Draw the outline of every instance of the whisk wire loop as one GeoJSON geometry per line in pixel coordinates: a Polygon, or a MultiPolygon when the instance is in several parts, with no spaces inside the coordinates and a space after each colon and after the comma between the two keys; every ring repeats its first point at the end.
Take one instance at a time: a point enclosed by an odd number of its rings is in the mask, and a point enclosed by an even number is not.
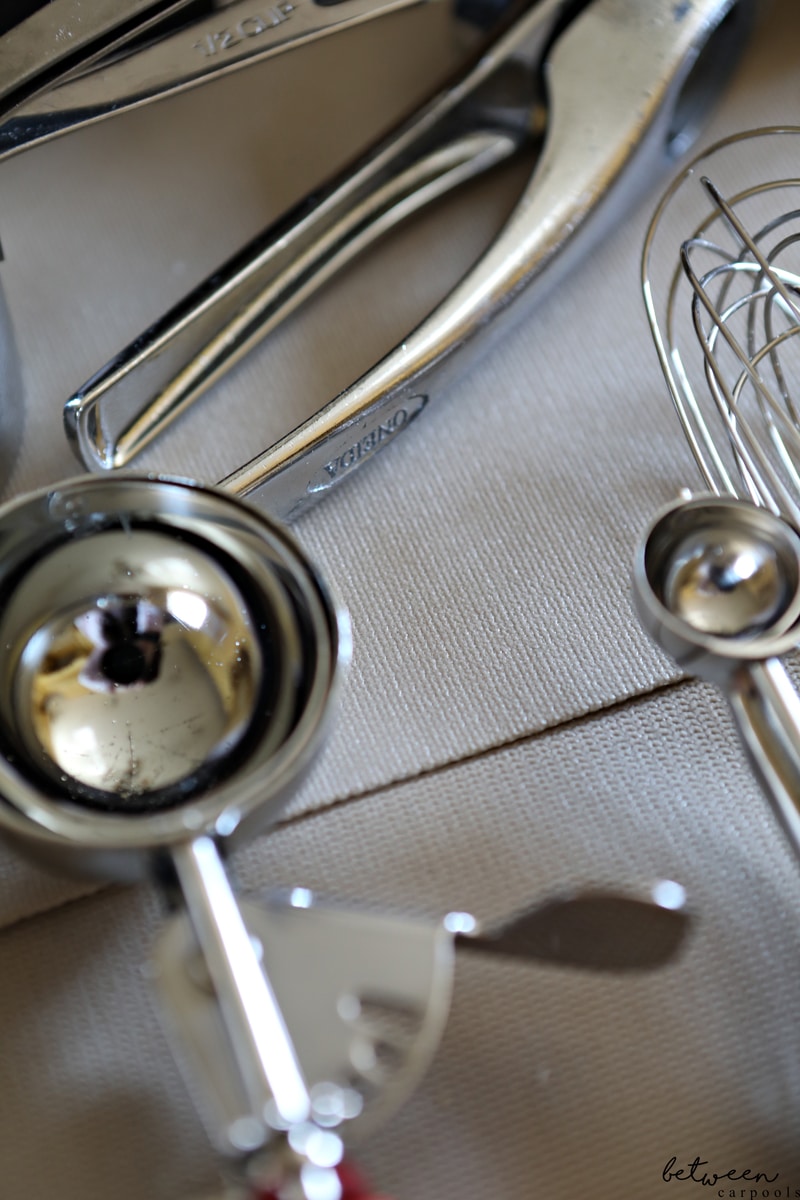
{"type": "Polygon", "coordinates": [[[800,529],[800,417],[795,384],[800,372],[800,256],[800,177],[786,170],[786,159],[800,150],[800,127],[777,127],[748,131],[725,139],[694,159],[668,189],[657,209],[646,238],[642,266],[644,300],[662,370],[688,442],[707,487],[716,494],[730,493],[771,509],[800,529]]]}
{"type": "MultiPolygon", "coordinates": [[[[764,448],[763,440],[742,411],[741,396],[747,383],[751,383],[758,396],[760,414],[768,434],[792,480],[800,484],[791,454],[778,429],[778,423],[784,426],[786,434],[800,453],[800,436],[767,387],[758,369],[759,362],[774,346],[767,345],[753,354],[747,352],[731,329],[731,317],[742,308],[748,308],[748,324],[753,311],[753,301],[773,290],[772,283],[766,292],[757,286],[722,309],[710,299],[709,286],[715,278],[750,265],[738,263],[714,268],[699,278],[692,267],[689,242],[680,249],[684,273],[695,291],[691,303],[692,321],[704,359],[704,372],[707,385],[725,427],[745,489],[753,502],[770,508],[777,513],[783,511],[800,525],[800,506],[777,472],[764,448]],[[721,370],[717,344],[720,336],[743,368],[731,387],[721,370]],[[702,320],[703,310],[711,317],[711,327],[707,331],[702,320]]],[[[732,485],[726,490],[737,492],[732,485]]]]}
{"type": "MultiPolygon", "coordinates": [[[[780,273],[773,270],[773,265],[770,259],[774,259],[775,251],[768,258],[763,255],[758,245],[758,239],[751,236],[736,214],[734,207],[728,203],[710,178],[703,175],[701,183],[730,227],[740,239],[743,245],[762,269],[764,275],[772,281],[777,291],[785,301],[790,310],[800,317],[800,306],[781,282],[780,273]]],[[[784,223],[793,214],[783,214],[764,229],[760,233],[770,232],[784,223]]],[[[800,181],[794,180],[791,185],[798,186],[800,181]]],[[[785,244],[790,244],[795,239],[786,239],[785,244]]],[[[781,186],[786,186],[787,180],[781,186]]]]}

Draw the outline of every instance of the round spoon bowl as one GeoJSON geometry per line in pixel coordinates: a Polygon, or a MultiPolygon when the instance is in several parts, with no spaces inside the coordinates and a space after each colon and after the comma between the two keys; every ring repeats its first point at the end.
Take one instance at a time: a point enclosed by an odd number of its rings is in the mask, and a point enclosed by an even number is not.
{"type": "Polygon", "coordinates": [[[346,625],[317,574],[284,529],[226,494],[173,479],[126,477],[77,479],[0,508],[0,740],[0,825],[32,841],[43,852],[72,846],[79,869],[109,873],[109,856],[138,862],[158,847],[205,832],[226,838],[272,820],[320,741],[338,666],[349,646],[346,625]]]}
{"type": "Polygon", "coordinates": [[[643,540],[634,570],[634,595],[638,611],[647,631],[679,664],[717,682],[740,663],[766,659],[789,651],[800,638],[800,537],[786,522],[767,510],[733,498],[709,496],[680,502],[658,515],[643,540]]]}

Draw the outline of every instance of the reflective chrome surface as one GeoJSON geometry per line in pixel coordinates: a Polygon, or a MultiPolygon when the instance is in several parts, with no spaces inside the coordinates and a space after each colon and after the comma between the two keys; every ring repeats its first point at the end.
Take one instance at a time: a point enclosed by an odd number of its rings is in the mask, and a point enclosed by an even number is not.
{"type": "Polygon", "coordinates": [[[106,54],[126,44],[130,39],[150,30],[161,21],[188,8],[194,0],[98,0],[88,5],[78,0],[48,0],[47,4],[31,4],[32,13],[4,33],[0,45],[0,113],[11,111],[54,84],[85,68],[106,54]]]}
{"type": "MultiPolygon", "coordinates": [[[[412,1092],[430,1065],[445,1028],[453,986],[454,950],[598,971],[649,970],[673,961],[685,944],[692,923],[684,890],[674,881],[662,880],[637,892],[589,890],[544,899],[484,930],[469,913],[449,913],[441,923],[367,912],[322,902],[305,887],[242,905],[246,925],[272,973],[275,992],[308,1087],[311,1119],[322,1129],[335,1130],[346,1144],[358,1141],[377,1124],[384,1122],[412,1092]]],[[[232,1070],[213,988],[184,917],[170,920],[156,948],[153,973],[167,1023],[212,1140],[226,1156],[247,1155],[256,1129],[239,1079],[232,1070]]],[[[279,1140],[265,1147],[260,1164],[267,1172],[284,1150],[279,1140]]]]}
{"type": "Polygon", "coordinates": [[[791,576],[787,577],[786,562],[773,544],[749,535],[750,531],[721,526],[688,533],[674,548],[673,555],[664,573],[663,600],[669,610],[700,632],[736,637],[759,632],[772,626],[785,612],[794,597],[791,576]]]}
{"type": "MultiPolygon", "coordinates": [[[[187,911],[191,964],[213,1022],[211,1037],[197,1039],[214,1087],[232,1080],[244,1114],[225,1127],[230,1151],[257,1150],[288,1125],[292,1149],[314,1166],[313,1134],[355,1116],[354,1088],[330,1082],[346,1028],[345,1069],[379,1091],[388,1073],[379,1051],[402,1058],[413,1046],[414,1072],[432,1050],[444,1007],[435,1004],[433,1022],[414,994],[418,979],[385,938],[385,927],[368,952],[361,923],[348,957],[336,954],[311,989],[301,971],[299,1004],[281,1002],[282,975],[273,978],[267,930],[255,945],[230,887],[221,856],[223,848],[272,820],[319,740],[339,661],[346,656],[346,630],[314,572],[286,536],[222,496],[171,481],[119,479],[64,484],[0,511],[0,633],[9,652],[0,664],[0,824],[47,860],[123,878],[154,869],[187,911]],[[309,1022],[302,1046],[293,1027],[309,995],[324,999],[344,977],[354,1004],[309,1022]],[[368,1004],[386,1009],[391,982],[401,1037],[370,1029],[368,1004]],[[218,657],[218,625],[246,647],[247,666],[218,657]],[[162,569],[173,551],[194,539],[187,576],[162,569]],[[334,1065],[313,1079],[306,1060],[315,1045],[334,1065]],[[202,734],[187,741],[184,721],[202,734]],[[418,1021],[408,1038],[408,1013],[418,1021]]],[[[285,511],[292,513],[390,440],[426,405],[428,393],[416,391],[416,379],[475,332],[562,249],[628,164],[627,149],[652,128],[659,155],[668,132],[659,126],[702,38],[725,7],[707,2],[703,22],[687,22],[666,56],[645,61],[604,109],[592,89],[610,81],[590,66],[641,42],[642,26],[629,31],[609,0],[598,0],[559,42],[551,59],[555,121],[550,143],[567,147],[563,160],[548,158],[504,235],[478,270],[403,350],[403,377],[381,366],[313,426],[312,449],[303,443],[301,473],[311,470],[298,493],[291,481],[285,511]],[[570,77],[575,63],[588,72],[589,96],[608,137],[595,155],[596,129],[569,119],[570,77]],[[611,18],[609,44],[598,53],[598,36],[611,18]]],[[[493,161],[518,143],[496,129],[488,138],[448,143],[449,166],[425,160],[425,178],[411,177],[408,194],[389,176],[390,201],[413,208],[426,187],[437,190],[449,170],[471,172],[478,151],[493,161]]],[[[536,61],[563,5],[547,2],[443,106],[448,113],[507,56],[534,54],[536,61]]],[[[533,924],[527,917],[484,942],[519,954],[533,924]]],[[[336,262],[345,260],[365,209],[351,209],[336,262]]],[[[252,470],[227,482],[233,492],[251,491],[252,470]]],[[[388,211],[370,197],[365,216],[382,220],[388,211]]],[[[425,932],[425,949],[442,940],[425,932]]],[[[422,976],[434,976],[428,952],[422,976]]],[[[536,119],[535,102],[522,111],[536,119]]]]}
{"type": "Polygon", "coordinates": [[[634,593],[640,615],[648,631],[680,662],[699,672],[715,676],[728,669],[722,664],[757,660],[787,651],[800,637],[800,536],[778,517],[731,497],[699,496],[668,507],[656,516],[638,550],[634,570],[634,593]]]}
{"type": "Polygon", "coordinates": [[[0,510],[0,724],[0,826],[33,854],[55,865],[123,878],[154,871],[185,909],[212,991],[231,1064],[263,1143],[273,1124],[285,1129],[307,1120],[311,1106],[307,1085],[267,972],[247,931],[221,857],[220,847],[273,818],[319,743],[339,666],[349,656],[349,631],[318,576],[286,532],[226,495],[180,481],[122,476],[113,480],[79,479],[16,501],[0,510]]]}
{"type": "MultiPolygon", "coordinates": [[[[510,157],[526,139],[527,130],[484,129],[463,135],[446,127],[435,139],[424,133],[419,145],[412,139],[410,150],[401,144],[384,153],[324,199],[296,225],[274,237],[261,238],[219,270],[87,382],[65,405],[65,428],[79,458],[91,468],[105,470],[124,467],[326,281],[395,224],[408,218],[413,212],[510,157]],[[152,397],[143,407],[142,395],[152,397]]],[[[312,484],[319,493],[409,425],[426,404],[422,395],[414,403],[393,413],[312,484]]]]}
{"type": "Polygon", "coordinates": [[[800,374],[800,312],[797,252],[800,241],[800,183],[794,166],[800,146],[800,127],[786,126],[751,130],[730,136],[706,149],[675,178],[657,208],[646,237],[642,260],[642,283],[647,314],[662,370],[685,435],[708,491],[737,495],[783,514],[795,528],[800,528],[800,428],[796,382],[800,374]],[[764,177],[765,159],[775,173],[764,177]]]}
{"type": "Polygon", "coordinates": [[[231,1072],[247,1100],[246,1110],[258,1145],[270,1140],[270,1129],[291,1127],[311,1117],[311,1098],[297,1050],[277,1000],[271,978],[273,963],[267,964],[247,927],[215,843],[206,835],[176,846],[171,857],[191,926],[192,943],[208,985],[231,1072]]]}
{"type": "Polygon", "coordinates": [[[796,852],[800,855],[800,700],[779,657],[800,643],[800,536],[780,518],[770,512],[734,498],[710,496],[685,501],[658,515],[638,550],[634,572],[634,599],[643,625],[657,643],[684,668],[723,688],[734,713],[741,737],[767,795],[796,852]]]}
{"type": "MultiPolygon", "coordinates": [[[[453,939],[441,924],[320,904],[307,890],[299,888],[288,896],[241,904],[246,924],[269,968],[275,992],[309,1090],[311,1118],[321,1126],[338,1131],[348,1140],[357,1138],[388,1117],[411,1093],[428,1067],[442,1035],[450,1006],[453,965],[453,939]]],[[[169,922],[155,950],[155,979],[169,1031],[179,1047],[178,1059],[187,1066],[189,1090],[196,1095],[210,1138],[227,1157],[249,1149],[243,1139],[254,1134],[252,1108],[231,1065],[214,993],[198,961],[190,927],[183,918],[169,922]]]]}
{"type": "MultiPolygon", "coordinates": [[[[49,0],[0,36],[0,159],[98,121],[207,82],[302,45],[399,10],[417,7],[432,0],[342,0],[332,5],[310,0],[103,0],[49,0]]],[[[479,38],[480,23],[471,28],[445,0],[438,0],[469,51],[479,38]]],[[[498,15],[486,9],[489,22],[498,15]]]]}
{"type": "Polygon", "coordinates": [[[635,567],[635,597],[645,628],[680,664],[724,688],[755,769],[795,849],[800,855],[800,700],[779,657],[797,645],[798,537],[800,526],[800,427],[797,403],[800,310],[796,253],[800,240],[800,184],[793,163],[800,140],[800,127],[784,126],[749,130],[720,140],[689,162],[663,195],[648,229],[642,256],[642,288],[651,331],[669,393],[705,485],[722,500],[696,501],[659,517],[647,535],[635,567]],[[696,573],[686,561],[687,592],[679,587],[681,549],[673,537],[678,524],[695,544],[696,573]],[[669,588],[663,573],[672,560],[676,587],[669,588]],[[764,176],[763,160],[773,163],[776,174],[764,176]],[[712,530],[714,513],[724,519],[718,531],[712,530]]]}
{"type": "Polygon", "coordinates": [[[119,476],[109,479],[78,479],[15,501],[0,510],[0,636],[6,652],[0,662],[1,824],[23,813],[35,847],[37,832],[49,829],[66,841],[79,866],[92,870],[94,850],[102,851],[102,871],[116,852],[115,870],[135,870],[137,857],[182,838],[205,831],[232,838],[243,825],[259,826],[272,818],[314,751],[324,727],[339,662],[350,653],[347,627],[318,577],[286,532],[228,496],[179,481],[119,476]]]}
{"type": "Polygon", "coordinates": [[[0,622],[0,639],[13,659],[13,706],[20,715],[20,731],[31,760],[68,789],[73,799],[121,811],[160,806],[159,791],[227,758],[252,726],[254,714],[268,725],[273,746],[280,744],[292,711],[281,654],[272,649],[276,633],[254,614],[238,586],[205,549],[144,529],[102,531],[90,538],[60,545],[23,576],[0,622]],[[41,608],[40,595],[57,595],[57,607],[30,625],[22,623],[41,608]],[[18,645],[12,631],[25,628],[18,645]]]}
{"type": "Polygon", "coordinates": [[[322,281],[385,228],[456,182],[504,158],[541,129],[542,100],[548,115],[543,151],[521,200],[495,242],[451,294],[395,350],[301,426],[225,479],[224,486],[239,495],[252,495],[280,517],[292,518],[348,476],[419,415],[434,391],[448,384],[454,350],[462,351],[509,309],[509,301],[534,282],[551,283],[580,249],[584,229],[596,233],[615,215],[613,198],[632,194],[684,146],[687,130],[696,126],[696,100],[707,101],[692,69],[704,49],[704,80],[716,77],[707,64],[732,64],[736,45],[747,34],[750,5],[721,0],[698,0],[676,15],[670,0],[647,0],[634,6],[614,0],[592,0],[576,14],[561,0],[543,0],[519,17],[459,82],[433,102],[341,184],[308,211],[222,269],[222,283],[212,279],[102,368],[67,402],[67,430],[83,462],[92,469],[110,469],[141,447],[322,281]],[[519,84],[498,103],[482,90],[510,76],[519,84]],[[573,18],[550,45],[547,41],[567,11],[573,18]],[[540,70],[547,82],[544,96],[536,91],[540,70]]]}

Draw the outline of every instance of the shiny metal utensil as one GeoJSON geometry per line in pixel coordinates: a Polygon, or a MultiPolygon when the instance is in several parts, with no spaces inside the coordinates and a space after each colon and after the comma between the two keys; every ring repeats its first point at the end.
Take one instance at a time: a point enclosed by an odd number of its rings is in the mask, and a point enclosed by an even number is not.
{"type": "Polygon", "coordinates": [[[455,934],[457,948],[531,962],[613,972],[655,969],[672,961],[684,942],[689,923],[686,894],[682,886],[672,880],[660,880],[639,894],[632,894],[591,889],[553,897],[512,915],[489,927],[476,926],[455,934]]]}
{"type": "Polygon", "coordinates": [[[116,0],[93,0],[91,7],[75,0],[9,0],[0,19],[0,114],[12,112],[31,98],[80,72],[139,36],[152,32],[160,22],[187,10],[194,0],[127,0],[123,5],[116,0]]]}
{"type": "MultiPolygon", "coordinates": [[[[450,913],[440,922],[408,919],[327,904],[302,887],[243,904],[245,922],[274,980],[276,995],[306,1079],[317,1125],[328,1132],[324,1150],[333,1176],[347,1145],[360,1141],[377,1125],[386,1122],[418,1085],[435,1054],[447,1020],[453,986],[455,951],[603,971],[650,970],[672,962],[686,940],[691,921],[683,888],[671,881],[661,880],[636,894],[592,889],[551,897],[484,930],[469,913],[450,913]]],[[[286,1142],[299,1132],[276,1130],[267,1146],[258,1138],[242,1088],[231,1068],[213,995],[198,959],[188,921],[182,916],[171,919],[161,935],[154,958],[154,975],[165,1018],[193,1094],[198,1097],[209,1136],[227,1160],[239,1160],[240,1176],[257,1185],[289,1185],[293,1168],[287,1165],[286,1142]]]]}
{"type": "Polygon", "coordinates": [[[709,148],[687,165],[663,196],[647,233],[642,262],[642,284],[648,317],[660,362],[685,435],[709,491],[739,495],[782,514],[800,528],[800,475],[797,468],[800,431],[793,392],[797,375],[800,319],[800,173],[794,168],[800,146],[800,127],[787,126],[758,129],[731,136],[709,148]]]}
{"type": "Polygon", "coordinates": [[[669,0],[645,0],[634,7],[616,0],[596,0],[577,7],[546,0],[522,14],[457,84],[429,105],[318,203],[246,249],[85,383],[66,405],[66,428],[83,463],[101,471],[123,465],[314,289],[380,233],[451,186],[506,158],[541,127],[542,102],[548,118],[543,151],[519,204],[493,245],[442,304],[381,362],[293,432],[226,479],[225,486],[242,495],[252,495],[281,517],[293,518],[409,426],[451,374],[455,349],[464,352],[488,326],[499,327],[515,296],[533,282],[551,282],[575,260],[585,230],[596,232],[613,213],[612,195],[632,193],[684,147],[704,105],[749,28],[751,5],[702,0],[675,8],[669,0]],[[491,87],[501,84],[501,101],[491,95],[491,87]]]}
{"type": "Polygon", "coordinates": [[[642,267],[645,300],[654,340],[673,402],[707,487],[716,495],[677,504],[655,519],[637,556],[633,587],[640,616],[653,638],[684,668],[720,685],[728,696],[744,745],[796,852],[800,854],[800,700],[780,659],[799,642],[800,427],[794,397],[800,324],[800,176],[792,169],[800,140],[800,127],[759,129],[728,138],[703,153],[675,180],[660,203],[647,236],[642,267]]]}
{"type": "Polygon", "coordinates": [[[768,510],[734,498],[709,496],[683,501],[659,514],[645,535],[634,565],[634,594],[639,615],[647,632],[685,670],[719,686],[727,697],[743,743],[757,775],[796,853],[800,856],[800,700],[780,658],[795,648],[800,637],[800,537],[787,523],[768,510]]]}
{"type": "MultiPolygon", "coordinates": [[[[419,6],[430,0],[339,0],[334,4],[297,0],[94,0],[7,0],[0,22],[0,159],[99,121],[198,86],[298,47],[398,11],[419,6]]],[[[502,11],[478,4],[470,11],[451,9],[453,34],[463,41],[465,56],[475,52],[502,11]]]]}
{"type": "Polygon", "coordinates": [[[689,927],[682,888],[663,882],[643,896],[590,893],[556,898],[481,931],[468,914],[452,914],[443,926],[323,909],[302,888],[292,891],[289,904],[239,907],[226,874],[222,856],[273,821],[320,742],[340,665],[348,656],[348,629],[316,573],[284,531],[228,495],[182,481],[124,476],[72,480],[0,508],[0,830],[24,851],[52,867],[108,878],[156,877],[181,913],[170,920],[156,959],[160,990],[182,1059],[200,1083],[199,1097],[214,1143],[241,1176],[267,1186],[278,1171],[308,1200],[317,1200],[333,1182],[349,1130],[386,1117],[416,1083],[435,1050],[447,1012],[454,945],[505,957],[614,970],[656,967],[672,959],[689,927]]]}
{"type": "MultiPolygon", "coordinates": [[[[308,1132],[320,1125],[318,1105],[275,993],[270,965],[263,966],[222,868],[221,853],[272,818],[316,744],[347,637],[309,566],[284,537],[227,497],[174,480],[120,478],[68,482],[0,509],[0,631],[6,647],[0,682],[0,822],[6,834],[47,862],[122,878],[155,870],[186,906],[200,955],[200,972],[218,1002],[226,1060],[247,1100],[248,1146],[265,1143],[278,1128],[308,1132]]],[[[616,143],[571,178],[569,198],[559,194],[536,220],[545,228],[585,216],[581,188],[594,181],[601,195],[628,162],[626,136],[646,132],[647,121],[662,122],[657,146],[668,136],[668,110],[710,25],[693,11],[670,48],[666,74],[632,79],[605,113],[616,116],[616,143]],[[653,106],[631,110],[629,104],[654,91],[653,106]]],[[[523,204],[496,260],[500,276],[484,261],[481,289],[470,321],[509,298],[532,270],[523,204]]],[[[607,21],[609,47],[619,49],[623,18],[608,1],[591,6],[559,41],[549,63],[591,63],[607,21]]],[[[381,442],[381,426],[397,430],[399,408],[337,455],[347,468],[381,442]]],[[[359,418],[336,425],[340,438],[354,436],[359,418]]],[[[584,130],[572,145],[584,152],[593,132],[584,130]]],[[[439,351],[423,336],[423,342],[430,366],[439,351]]],[[[440,330],[447,346],[461,319],[440,330]]],[[[309,1140],[298,1151],[316,1168],[309,1140]]]]}
{"type": "Polygon", "coordinates": [[[284,530],[225,495],[180,481],[130,478],[76,480],[16,501],[0,510],[0,631],[4,652],[0,674],[0,829],[22,849],[51,866],[122,880],[155,874],[188,912],[195,944],[215,997],[228,1054],[256,1122],[302,1123],[310,1116],[310,1096],[269,979],[248,934],[225,870],[222,854],[272,821],[319,746],[339,668],[350,652],[348,625],[312,566],[284,530]]]}
{"type": "Polygon", "coordinates": [[[288,903],[239,906],[222,857],[273,820],[320,743],[341,663],[349,649],[347,624],[316,573],[284,530],[225,494],[181,481],[123,476],[78,479],[15,501],[0,510],[0,824],[5,837],[46,865],[106,878],[156,877],[180,913],[169,920],[155,961],[166,1017],[215,1144],[242,1179],[269,1188],[276,1174],[306,1200],[320,1200],[332,1186],[349,1134],[385,1117],[410,1093],[433,1055],[447,1014],[454,946],[534,961],[620,970],[660,966],[675,956],[689,925],[682,888],[665,882],[637,897],[595,892],[555,898],[482,931],[468,914],[453,914],[441,925],[322,908],[305,889],[294,889],[288,903]]]}

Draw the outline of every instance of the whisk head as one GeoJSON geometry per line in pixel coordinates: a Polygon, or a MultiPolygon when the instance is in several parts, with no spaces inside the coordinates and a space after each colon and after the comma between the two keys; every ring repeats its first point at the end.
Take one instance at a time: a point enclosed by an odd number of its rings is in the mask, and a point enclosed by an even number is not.
{"type": "Polygon", "coordinates": [[[642,282],[649,321],[664,374],[686,436],[708,489],[719,494],[729,493],[774,510],[800,529],[800,336],[800,222],[800,127],[774,127],[748,131],[720,141],[691,161],[661,199],[647,234],[642,263],[642,282]]]}

